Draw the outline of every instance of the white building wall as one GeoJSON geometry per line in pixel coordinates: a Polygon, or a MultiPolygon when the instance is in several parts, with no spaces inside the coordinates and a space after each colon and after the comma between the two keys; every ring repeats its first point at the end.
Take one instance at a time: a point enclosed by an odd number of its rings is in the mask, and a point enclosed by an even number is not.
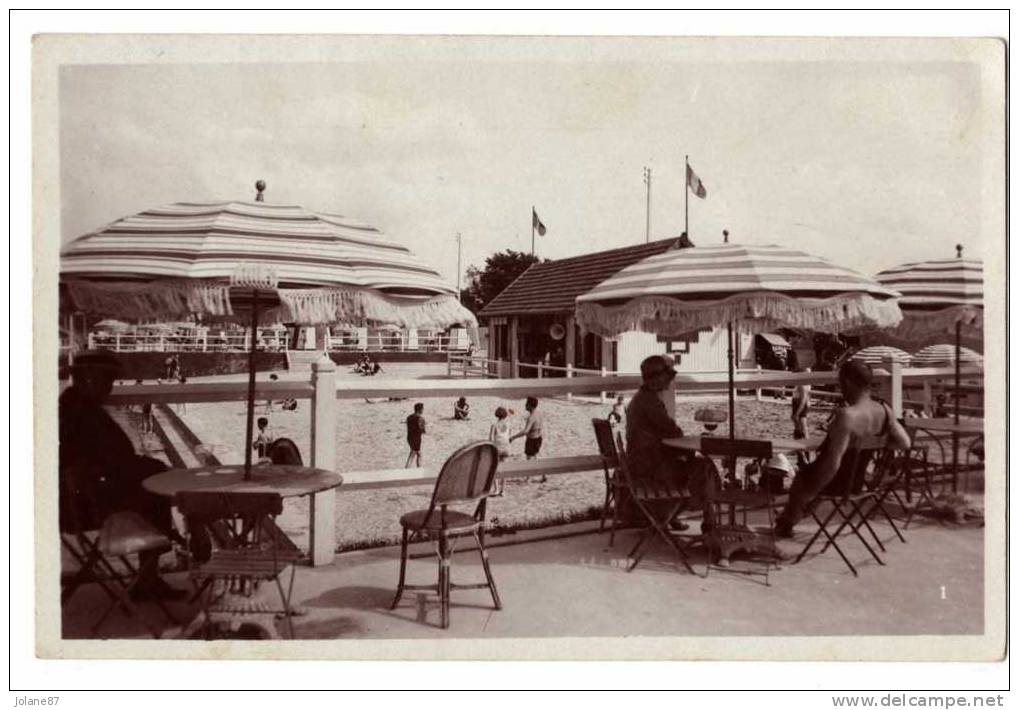
{"type": "MultiPolygon", "coordinates": [[[[727,371],[728,359],[725,327],[700,332],[697,342],[689,342],[688,353],[675,352],[678,360],[677,370],[681,372],[727,371]]],[[[668,343],[658,341],[656,335],[637,331],[629,331],[618,336],[617,363],[618,371],[628,373],[639,372],[640,361],[651,355],[666,353],[668,343]]],[[[737,367],[754,368],[753,335],[741,335],[739,339],[739,360],[737,367]]]]}

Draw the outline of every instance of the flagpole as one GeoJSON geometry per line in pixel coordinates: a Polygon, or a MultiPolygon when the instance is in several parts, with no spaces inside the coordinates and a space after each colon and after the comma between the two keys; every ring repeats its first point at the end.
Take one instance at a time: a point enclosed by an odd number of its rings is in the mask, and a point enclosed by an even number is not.
{"type": "Polygon", "coordinates": [[[684,191],[685,197],[685,219],[684,230],[688,239],[690,238],[689,229],[689,216],[688,212],[689,196],[689,167],[688,154],[685,157],[685,168],[684,179],[685,187],[684,191]]]}
{"type": "Polygon", "coordinates": [[[649,243],[650,239],[651,213],[651,169],[648,167],[644,167],[644,181],[646,185],[646,243],[649,243]]]}
{"type": "Polygon", "coordinates": [[[532,237],[531,254],[533,257],[535,250],[535,221],[536,211],[534,206],[532,204],[532,237]]]}
{"type": "Polygon", "coordinates": [[[462,241],[461,233],[457,232],[456,236],[458,244],[457,265],[457,290],[458,302],[462,303],[461,280],[461,263],[462,241]]]}

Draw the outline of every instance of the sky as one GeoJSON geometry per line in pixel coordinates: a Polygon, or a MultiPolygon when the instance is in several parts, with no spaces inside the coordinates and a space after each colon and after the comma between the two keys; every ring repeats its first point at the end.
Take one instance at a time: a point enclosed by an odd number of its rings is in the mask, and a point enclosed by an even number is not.
{"type": "Polygon", "coordinates": [[[536,242],[539,257],[558,258],[645,241],[644,165],[652,168],[652,240],[677,235],[684,230],[684,155],[707,188],[707,199],[689,196],[690,236],[696,244],[720,244],[724,228],[735,243],[776,243],[801,249],[869,274],[902,262],[955,256],[954,244],[964,244],[968,256],[980,257],[992,238],[981,221],[982,101],[978,63],[919,61],[679,61],[631,53],[624,62],[577,54],[564,60],[431,61],[419,51],[413,60],[205,64],[64,65],[59,73],[61,234],[64,243],[126,215],[176,201],[251,200],[257,178],[267,181],[266,201],[343,214],[378,226],[455,284],[458,232],[463,236],[462,270],[500,249],[530,250],[532,205],[548,229],[536,242]]]}

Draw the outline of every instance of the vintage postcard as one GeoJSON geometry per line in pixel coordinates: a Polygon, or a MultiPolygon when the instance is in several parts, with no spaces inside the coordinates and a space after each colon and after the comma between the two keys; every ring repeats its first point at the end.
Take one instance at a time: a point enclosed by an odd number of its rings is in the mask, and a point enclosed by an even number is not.
{"type": "Polygon", "coordinates": [[[43,658],[272,659],[666,659],[991,661],[1005,655],[1005,43],[995,39],[791,39],[629,37],[42,35],[33,41],[36,654],[43,658]]]}

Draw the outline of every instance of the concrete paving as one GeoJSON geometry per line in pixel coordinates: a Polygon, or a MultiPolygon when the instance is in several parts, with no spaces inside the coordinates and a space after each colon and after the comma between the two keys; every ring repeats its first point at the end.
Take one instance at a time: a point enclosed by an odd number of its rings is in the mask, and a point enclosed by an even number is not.
{"type": "MultiPolygon", "coordinates": [[[[760,578],[712,570],[706,578],[703,554],[692,557],[697,576],[679,568],[659,543],[632,573],[625,571],[625,556],[637,533],[631,529],[619,532],[614,548],[607,548],[607,535],[585,534],[544,541],[492,545],[491,559],[504,609],[494,611],[487,589],[454,592],[450,630],[439,629],[437,600],[427,593],[407,592],[397,609],[389,611],[398,575],[398,548],[388,548],[340,554],[332,566],[298,569],[294,597],[308,612],[295,622],[299,639],[502,638],[556,637],[685,636],[947,635],[984,633],[983,571],[984,528],[942,525],[922,518],[906,530],[907,544],[899,542],[886,524],[876,527],[887,548],[884,567],[877,564],[854,538],[844,544],[860,575],[855,578],[833,550],[772,571],[770,588],[760,578]]],[[[81,589],[63,610],[64,638],[88,638],[92,624],[105,605],[100,591],[94,585],[81,589]]],[[[477,554],[469,549],[457,553],[453,568],[454,581],[466,583],[484,580],[477,554]]],[[[144,629],[117,611],[100,631],[103,636],[144,639],[144,629]]],[[[408,583],[432,583],[438,571],[434,558],[424,557],[411,561],[408,583]]],[[[811,531],[806,525],[793,541],[782,542],[784,552],[797,552],[811,531]]],[[[173,609],[183,622],[194,616],[196,610],[179,604],[173,609]]],[[[168,576],[172,584],[187,586],[180,573],[168,576]]],[[[734,568],[761,569],[751,563],[735,560],[734,568]]],[[[422,542],[412,552],[427,553],[430,547],[422,542]]],[[[274,586],[266,585],[259,593],[275,594],[274,586]]],[[[158,618],[154,608],[144,612],[158,618]]]]}

